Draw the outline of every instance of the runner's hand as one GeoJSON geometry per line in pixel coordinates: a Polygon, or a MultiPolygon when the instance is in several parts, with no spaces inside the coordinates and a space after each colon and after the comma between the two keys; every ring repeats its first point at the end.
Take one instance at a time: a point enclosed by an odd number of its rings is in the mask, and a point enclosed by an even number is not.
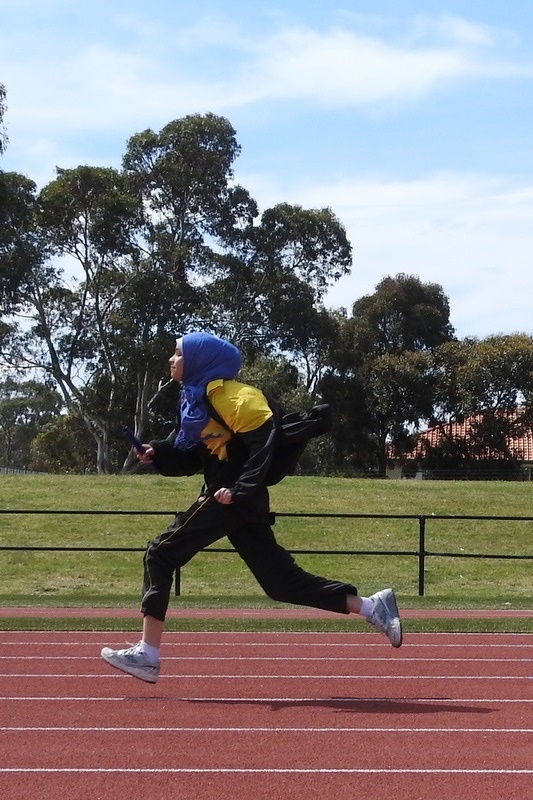
{"type": "Polygon", "coordinates": [[[143,463],[149,464],[152,463],[152,457],[154,454],[154,448],[147,444],[143,444],[144,452],[142,454],[137,451],[136,454],[137,459],[143,463]]]}
{"type": "Polygon", "coordinates": [[[224,505],[230,504],[234,501],[230,489],[226,488],[221,488],[215,492],[213,496],[218,502],[224,505]]]}

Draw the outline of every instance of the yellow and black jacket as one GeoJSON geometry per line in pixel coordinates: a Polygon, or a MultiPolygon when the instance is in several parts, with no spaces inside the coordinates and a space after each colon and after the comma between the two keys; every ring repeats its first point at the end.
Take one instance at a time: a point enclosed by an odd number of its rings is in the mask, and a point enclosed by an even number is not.
{"type": "Polygon", "coordinates": [[[217,419],[211,417],[202,432],[202,440],[195,449],[187,451],[181,451],[174,447],[173,438],[150,443],[154,449],[153,464],[161,474],[174,476],[195,474],[203,471],[206,491],[211,494],[221,487],[230,488],[235,503],[249,499],[261,487],[266,486],[269,469],[276,446],[277,428],[275,417],[264,394],[257,388],[232,380],[214,380],[206,386],[207,407],[212,408],[217,419]]]}
{"type": "Polygon", "coordinates": [[[206,386],[205,403],[210,416],[202,432],[201,441],[193,450],[179,451],[173,444],[175,436],[163,441],[151,442],[155,452],[153,464],[162,475],[190,475],[203,471],[206,490],[210,494],[222,487],[230,488],[234,502],[244,503],[252,498],[259,488],[276,484],[286,476],[295,472],[300,457],[310,439],[328,431],[331,420],[330,406],[324,405],[315,406],[310,412],[285,413],[279,404],[266,398],[262,392],[255,387],[232,380],[213,380],[206,386]]]}

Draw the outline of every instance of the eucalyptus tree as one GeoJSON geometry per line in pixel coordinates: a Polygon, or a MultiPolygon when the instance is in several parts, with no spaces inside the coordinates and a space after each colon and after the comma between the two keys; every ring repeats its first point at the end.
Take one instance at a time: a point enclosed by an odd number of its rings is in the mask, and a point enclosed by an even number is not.
{"type": "Polygon", "coordinates": [[[453,340],[454,332],[449,320],[449,303],[441,287],[432,283],[423,283],[416,277],[401,274],[383,279],[376,287],[375,292],[356,301],[353,306],[352,316],[342,321],[341,344],[332,357],[333,375],[343,376],[343,381],[337,383],[332,375],[328,379],[327,386],[347,395],[344,403],[345,415],[342,424],[346,435],[337,437],[346,444],[344,458],[350,460],[349,442],[357,442],[358,452],[355,461],[359,467],[364,463],[384,474],[389,443],[401,446],[423,421],[432,418],[437,395],[438,371],[432,355],[441,343],[453,340]],[[350,395],[355,399],[350,408],[350,395]]]}
{"type": "Polygon", "coordinates": [[[36,186],[30,179],[17,173],[0,171],[0,314],[9,315],[20,306],[22,299],[21,295],[23,282],[38,261],[40,252],[35,235],[35,212],[36,186]]]}
{"type": "Polygon", "coordinates": [[[351,262],[351,249],[342,226],[329,209],[309,210],[285,204],[266,210],[259,219],[257,205],[244,188],[234,183],[233,163],[240,152],[232,126],[226,119],[209,114],[189,116],[170,123],[158,133],[147,131],[130,138],[122,166],[143,198],[144,241],[148,243],[150,261],[170,271],[185,301],[196,313],[183,314],[183,326],[200,322],[236,342],[251,359],[260,351],[275,355],[283,351],[296,352],[297,358],[307,356],[314,339],[314,320],[308,319],[320,303],[328,286],[348,270],[351,262]]]}
{"type": "Polygon", "coordinates": [[[8,377],[0,383],[0,452],[3,465],[16,468],[25,468],[31,466],[31,443],[35,436],[60,415],[62,404],[62,398],[52,387],[35,380],[16,381],[13,377],[8,377]]]}
{"type": "Polygon", "coordinates": [[[325,350],[333,333],[334,326],[322,302],[328,286],[348,272],[351,264],[351,247],[342,224],[329,209],[308,209],[283,203],[266,210],[257,221],[252,221],[245,227],[235,229],[226,252],[214,256],[210,271],[212,278],[209,295],[211,313],[225,335],[237,342],[252,357],[259,352],[274,355],[284,353],[300,366],[308,390],[314,392],[322,370],[325,350]]]}
{"type": "Polygon", "coordinates": [[[121,331],[112,319],[136,270],[137,261],[133,258],[139,203],[124,177],[115,170],[83,166],[70,170],[58,169],[56,179],[43,188],[39,196],[37,224],[43,247],[54,260],[45,261],[33,270],[26,284],[24,299],[29,325],[19,338],[16,360],[53,378],[69,411],[82,417],[97,446],[99,471],[108,472],[109,415],[120,393],[122,367],[117,345],[121,343],[121,331]],[[105,372],[105,400],[98,409],[90,409],[86,403],[87,386],[102,379],[105,372]],[[73,269],[73,275],[65,278],[65,269],[73,269]]]}
{"type": "Polygon", "coordinates": [[[231,186],[231,164],[239,150],[230,124],[222,118],[200,115],[169,123],[158,135],[148,130],[129,139],[122,171],[84,166],[72,170],[58,169],[57,178],[42,190],[39,199],[39,226],[48,252],[57,258],[35,273],[26,293],[33,326],[19,342],[18,359],[53,376],[71,414],[82,417],[96,444],[98,472],[110,471],[110,444],[121,417],[132,418],[138,435],[144,436],[148,420],[148,400],[167,373],[167,361],[175,336],[198,319],[198,308],[207,288],[206,257],[240,221],[254,213],[255,206],[243,189],[231,186]],[[75,271],[71,278],[64,277],[68,267],[75,271]]]}
{"type": "Polygon", "coordinates": [[[96,471],[95,454],[95,444],[91,437],[87,437],[87,428],[83,419],[74,412],[67,414],[61,414],[42,429],[31,442],[30,451],[30,468],[34,471],[59,474],[66,473],[88,474],[96,471]]]}
{"type": "Polygon", "coordinates": [[[520,437],[533,427],[533,337],[523,333],[507,335],[494,335],[481,339],[474,337],[444,344],[434,354],[439,380],[440,413],[436,422],[470,417],[472,421],[469,440],[466,444],[471,456],[485,455],[489,452],[498,453],[509,462],[514,462],[517,458],[508,445],[512,437],[520,437]]]}
{"type": "Polygon", "coordinates": [[[110,454],[118,423],[132,420],[141,439],[149,432],[148,400],[167,373],[167,362],[175,337],[196,325],[236,340],[250,362],[260,353],[282,355],[300,364],[308,390],[314,391],[323,367],[327,341],[334,327],[321,303],[328,285],[350,269],[351,251],[343,226],[328,209],[308,210],[282,203],[258,216],[257,205],[246,190],[234,182],[233,164],[240,151],[233,128],[225,118],[210,114],[189,116],[169,123],[158,133],[148,130],[133,136],[127,143],[121,171],[87,166],[57,170],[57,178],[45,187],[38,198],[37,226],[43,255],[25,286],[25,310],[31,319],[12,353],[14,361],[53,376],[71,416],[83,420],[97,448],[97,471],[106,472],[114,467],[110,454]]]}
{"type": "Polygon", "coordinates": [[[449,301],[440,285],[433,283],[424,283],[418,277],[401,274],[384,278],[377,284],[373,293],[361,298],[354,303],[352,310],[352,326],[354,342],[360,355],[366,359],[386,354],[400,354],[406,351],[431,350],[443,343],[454,338],[454,331],[449,319],[450,313],[449,301]]]}
{"type": "Polygon", "coordinates": [[[142,234],[146,258],[152,262],[154,268],[171,275],[181,295],[185,322],[192,316],[191,312],[202,297],[202,285],[207,278],[213,250],[222,247],[236,226],[246,223],[257,214],[256,205],[243,188],[233,184],[233,163],[240,151],[233,128],[225,118],[207,114],[190,116],[170,122],[158,133],[148,130],[135,135],[129,140],[123,160],[123,169],[142,200],[143,216],[142,234]]]}
{"type": "Polygon", "coordinates": [[[445,412],[449,415],[469,415],[493,410],[513,411],[521,407],[531,407],[533,399],[533,337],[522,333],[507,335],[492,335],[483,339],[472,337],[444,344],[436,352],[442,372],[442,394],[450,400],[445,412]]]}
{"type": "MultiPolygon", "coordinates": [[[[215,252],[222,252],[238,227],[248,224],[257,212],[256,205],[247,192],[233,181],[233,163],[240,152],[233,127],[225,118],[210,114],[196,114],[170,122],[158,133],[148,130],[135,135],[128,141],[123,161],[124,174],[140,201],[142,213],[138,236],[139,255],[142,268],[135,282],[135,308],[129,308],[132,292],[122,308],[126,318],[135,319],[145,333],[135,354],[135,372],[139,386],[134,412],[135,428],[140,435],[148,423],[148,397],[154,389],[154,382],[142,366],[148,360],[161,364],[161,353],[170,355],[169,342],[192,327],[210,325],[215,332],[221,333],[217,320],[211,320],[210,268],[215,252]],[[159,362],[151,346],[158,342],[159,362]]],[[[133,330],[129,332],[132,342],[138,338],[133,330]]],[[[164,365],[159,374],[167,374],[164,365]]]]}

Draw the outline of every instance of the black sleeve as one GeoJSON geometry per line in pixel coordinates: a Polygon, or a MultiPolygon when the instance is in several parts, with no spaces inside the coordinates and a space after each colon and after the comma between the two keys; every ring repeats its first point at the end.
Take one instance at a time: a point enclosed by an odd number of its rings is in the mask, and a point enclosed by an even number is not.
{"type": "Polygon", "coordinates": [[[150,446],[154,449],[154,454],[152,457],[152,462],[159,473],[165,476],[188,476],[196,474],[202,470],[202,462],[196,448],[191,450],[183,451],[176,448],[171,440],[167,439],[165,440],[157,440],[149,442],[150,446]]]}
{"type": "Polygon", "coordinates": [[[234,434],[237,439],[244,444],[248,452],[248,456],[243,466],[241,474],[231,489],[233,500],[237,502],[250,496],[260,487],[265,485],[265,481],[274,451],[277,433],[277,429],[273,417],[259,427],[249,432],[234,434]]]}

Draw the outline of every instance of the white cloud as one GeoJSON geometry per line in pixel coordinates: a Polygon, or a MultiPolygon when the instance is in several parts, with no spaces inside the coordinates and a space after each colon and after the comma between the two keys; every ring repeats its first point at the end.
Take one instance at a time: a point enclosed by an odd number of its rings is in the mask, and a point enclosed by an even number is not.
{"type": "MultiPolygon", "coordinates": [[[[280,28],[273,34],[251,33],[222,18],[203,17],[191,28],[167,29],[134,16],[113,19],[130,37],[111,46],[109,38],[70,43],[56,48],[53,41],[27,40],[23,56],[14,48],[9,60],[9,42],[5,42],[2,80],[9,89],[10,124],[31,124],[51,130],[93,130],[107,125],[125,129],[143,119],[169,120],[192,110],[226,111],[267,100],[312,102],[325,106],[350,107],[405,103],[421,98],[450,81],[479,76],[533,75],[532,69],[490,58],[492,37],[487,28],[453,16],[432,21],[434,28],[447,33],[437,41],[424,44],[424,36],[412,43],[392,43],[381,37],[362,35],[351,29],[335,27],[322,31],[306,26],[280,28]]],[[[413,30],[421,25],[414,20],[413,30]]]]}
{"type": "Polygon", "coordinates": [[[496,56],[496,32],[458,17],[416,17],[405,22],[403,36],[394,38],[384,22],[380,34],[364,35],[362,20],[344,17],[345,23],[321,30],[307,26],[287,25],[283,16],[270,18],[269,30],[246,30],[245,24],[229,17],[200,15],[192,26],[166,26],[138,14],[122,15],[110,12],[108,29],[85,33],[78,26],[69,37],[50,24],[44,37],[30,27],[22,30],[23,47],[0,30],[0,46],[4,59],[2,78],[9,92],[6,119],[10,144],[3,164],[32,176],[39,185],[52,177],[56,164],[66,167],[91,161],[93,150],[103,153],[101,163],[118,166],[127,138],[139,130],[159,127],[186,114],[209,111],[225,115],[252,113],[263,103],[304,104],[315,109],[353,108],[395,111],[453,83],[484,76],[532,75],[530,67],[501,61],[496,56]]]}
{"type": "Polygon", "coordinates": [[[453,46],[407,47],[391,44],[374,37],[362,36],[350,31],[335,29],[322,33],[310,29],[294,28],[279,33],[260,44],[258,61],[250,65],[251,79],[257,87],[257,95],[272,98],[312,99],[322,104],[348,107],[352,106],[404,101],[423,96],[449,80],[484,74],[508,74],[518,69],[509,64],[485,64],[475,52],[469,53],[453,46]]]}
{"type": "MultiPolygon", "coordinates": [[[[10,143],[1,167],[27,173],[40,185],[53,177],[53,167],[92,163],[118,166],[127,137],[147,127],[157,128],[171,120],[195,112],[267,114],[272,107],[291,110],[293,126],[299,104],[325,111],[331,120],[335,109],[396,110],[427,99],[434,92],[480,78],[533,77],[532,65],[513,60],[513,34],[459,16],[437,15],[391,20],[331,12],[336,24],[322,28],[290,22],[282,15],[271,15],[265,28],[229,15],[196,14],[194,25],[163,25],[156,15],[118,14],[111,3],[105,25],[86,32],[78,25],[62,28],[47,4],[47,33],[22,24],[17,38],[1,28],[2,80],[8,90],[7,126],[10,143]]],[[[330,292],[330,304],[349,306],[358,298],[371,291],[383,276],[404,272],[441,284],[450,297],[453,321],[460,335],[531,329],[530,299],[533,294],[533,187],[525,180],[519,185],[499,176],[437,172],[409,180],[353,176],[331,184],[310,185],[291,172],[291,183],[274,169],[268,176],[238,176],[264,208],[282,200],[310,207],[330,206],[347,228],[355,256],[354,276],[344,279],[330,292]]],[[[408,175],[410,154],[397,167],[408,175]]],[[[260,143],[254,157],[261,163],[260,143]]]]}
{"type": "Polygon", "coordinates": [[[496,43],[498,39],[502,37],[502,33],[493,27],[482,23],[474,22],[458,16],[449,14],[442,14],[441,16],[433,17],[426,15],[417,15],[414,20],[413,30],[418,37],[426,40],[433,34],[456,45],[471,47],[488,47],[496,43]]]}

